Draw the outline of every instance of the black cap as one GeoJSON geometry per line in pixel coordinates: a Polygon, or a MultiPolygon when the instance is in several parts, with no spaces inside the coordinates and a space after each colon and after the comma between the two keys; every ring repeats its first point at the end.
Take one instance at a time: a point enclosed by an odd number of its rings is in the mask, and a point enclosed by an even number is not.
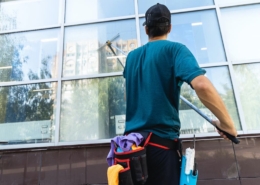
{"type": "Polygon", "coordinates": [[[146,11],[145,16],[145,23],[144,21],[143,26],[145,25],[148,26],[166,26],[170,25],[171,21],[171,15],[169,10],[165,5],[157,3],[157,4],[152,6],[146,11]],[[164,22],[159,22],[158,20],[162,18],[164,18],[167,20],[164,22]]]}

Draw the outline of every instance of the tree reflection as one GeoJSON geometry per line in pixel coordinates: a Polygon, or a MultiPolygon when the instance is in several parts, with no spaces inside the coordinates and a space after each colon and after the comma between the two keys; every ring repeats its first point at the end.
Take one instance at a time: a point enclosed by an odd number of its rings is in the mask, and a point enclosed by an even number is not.
{"type": "Polygon", "coordinates": [[[125,102],[123,98],[124,94],[123,87],[123,77],[113,77],[111,78],[101,78],[81,80],[64,82],[62,92],[61,122],[60,140],[63,141],[88,140],[95,139],[101,139],[113,137],[115,134],[115,125],[113,116],[123,114],[125,114],[125,102]]]}
{"type": "MultiPolygon", "coordinates": [[[[17,85],[10,86],[6,86],[0,87],[0,123],[16,123],[38,121],[47,120],[51,120],[53,116],[54,106],[54,98],[55,100],[54,91],[54,83],[39,83],[35,84],[17,85]]],[[[51,78],[51,75],[48,66],[53,57],[47,56],[41,60],[41,66],[38,73],[34,72],[31,70],[26,74],[24,72],[23,67],[28,61],[29,57],[21,54],[25,48],[22,41],[25,41],[23,37],[15,37],[15,35],[0,35],[0,48],[2,55],[0,55],[0,65],[3,69],[0,69],[0,76],[2,82],[14,81],[24,81],[25,74],[29,80],[35,80],[51,78]]],[[[29,131],[31,129],[25,126],[20,129],[24,138],[30,138],[29,131]]],[[[6,130],[6,132],[10,132],[10,130],[6,130]]],[[[2,127],[3,130],[6,127],[2,127]]]]}
{"type": "Polygon", "coordinates": [[[257,64],[252,64],[238,65],[234,66],[234,67],[236,74],[236,81],[238,82],[241,101],[246,123],[249,130],[260,129],[260,124],[259,126],[260,118],[259,114],[260,106],[260,101],[259,97],[260,91],[260,80],[259,76],[260,70],[260,63],[255,63],[257,64]]]}
{"type": "MultiPolygon", "coordinates": [[[[14,122],[33,121],[46,120],[50,120],[53,113],[53,105],[54,101],[53,96],[53,92],[54,90],[51,83],[39,83],[37,84],[31,84],[14,86],[6,87],[2,87],[9,90],[5,91],[6,101],[6,111],[5,122],[7,123],[14,122]]],[[[48,78],[51,76],[46,66],[48,62],[47,61],[52,57],[47,57],[42,60],[42,67],[40,70],[41,78],[47,77],[48,78]]],[[[38,75],[30,70],[28,76],[30,80],[36,80],[40,79],[38,75]]],[[[23,73],[19,70],[16,70],[17,73],[12,73],[16,76],[20,76],[18,75],[23,73]]]]}

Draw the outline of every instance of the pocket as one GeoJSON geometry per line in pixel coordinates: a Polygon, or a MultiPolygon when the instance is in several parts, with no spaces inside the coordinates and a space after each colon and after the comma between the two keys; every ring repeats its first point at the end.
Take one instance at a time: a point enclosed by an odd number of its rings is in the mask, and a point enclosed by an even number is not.
{"type": "Polygon", "coordinates": [[[119,153],[115,151],[115,163],[118,164],[122,165],[125,169],[128,165],[130,167],[131,175],[134,184],[136,184],[141,185],[145,183],[148,177],[147,163],[146,158],[146,149],[147,148],[143,147],[141,148],[127,152],[125,152],[119,153]]]}
{"type": "Polygon", "coordinates": [[[121,170],[119,173],[119,185],[134,185],[132,179],[131,171],[128,167],[128,169],[121,170]]]}
{"type": "Polygon", "coordinates": [[[115,164],[119,164],[125,168],[119,172],[119,185],[134,185],[133,182],[132,175],[130,167],[130,159],[119,159],[115,158],[115,164]]]}
{"type": "Polygon", "coordinates": [[[148,177],[147,169],[146,154],[143,154],[143,155],[136,157],[132,157],[130,161],[130,166],[132,173],[133,179],[136,184],[144,184],[146,181],[148,177]]]}

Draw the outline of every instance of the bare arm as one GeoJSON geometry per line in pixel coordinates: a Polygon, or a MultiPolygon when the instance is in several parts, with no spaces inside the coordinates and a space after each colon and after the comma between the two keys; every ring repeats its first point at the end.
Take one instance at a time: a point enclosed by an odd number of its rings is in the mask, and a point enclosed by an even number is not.
{"type": "MultiPolygon", "coordinates": [[[[219,119],[212,122],[215,124],[221,129],[234,136],[237,136],[237,132],[234,125],[233,121],[229,114],[225,105],[218,93],[212,84],[208,79],[208,78],[202,75],[195,78],[191,81],[191,84],[196,92],[196,93],[201,101],[201,102],[219,119]]],[[[222,134],[224,133],[219,132],[225,139],[226,137],[222,134]]]]}

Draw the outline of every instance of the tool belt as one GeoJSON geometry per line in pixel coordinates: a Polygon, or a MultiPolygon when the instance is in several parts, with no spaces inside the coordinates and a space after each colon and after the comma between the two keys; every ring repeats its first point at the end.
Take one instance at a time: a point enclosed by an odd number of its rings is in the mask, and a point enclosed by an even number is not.
{"type": "Polygon", "coordinates": [[[137,149],[125,152],[117,152],[115,148],[114,152],[115,158],[114,157],[114,162],[115,164],[119,164],[125,168],[119,172],[119,185],[143,185],[147,181],[148,175],[147,163],[146,154],[146,149],[147,145],[151,145],[157,147],[168,150],[169,149],[175,150],[179,150],[181,145],[179,140],[171,140],[162,138],[151,133],[145,132],[139,132],[145,139],[141,145],[137,149]]]}

